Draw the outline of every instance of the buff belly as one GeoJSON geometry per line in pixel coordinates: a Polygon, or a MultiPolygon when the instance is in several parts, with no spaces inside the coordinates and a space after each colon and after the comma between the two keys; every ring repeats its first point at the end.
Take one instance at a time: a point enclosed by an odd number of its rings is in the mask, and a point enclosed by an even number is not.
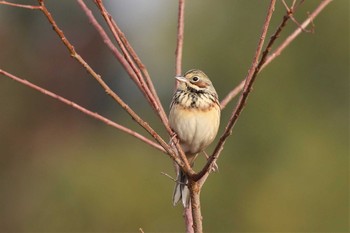
{"type": "Polygon", "coordinates": [[[183,149],[187,156],[194,155],[203,150],[213,141],[217,133],[219,125],[220,119],[220,111],[218,107],[213,107],[209,109],[205,110],[193,108],[184,108],[176,104],[171,110],[172,111],[169,116],[170,125],[177,134],[180,141],[183,149]]]}

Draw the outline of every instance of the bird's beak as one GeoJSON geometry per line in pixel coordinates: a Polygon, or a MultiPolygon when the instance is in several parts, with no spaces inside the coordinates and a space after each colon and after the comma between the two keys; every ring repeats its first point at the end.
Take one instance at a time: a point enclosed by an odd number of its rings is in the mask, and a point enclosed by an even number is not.
{"type": "Polygon", "coordinates": [[[186,82],[185,83],[189,81],[184,77],[180,76],[177,76],[175,77],[178,81],[182,82],[186,82]]]}

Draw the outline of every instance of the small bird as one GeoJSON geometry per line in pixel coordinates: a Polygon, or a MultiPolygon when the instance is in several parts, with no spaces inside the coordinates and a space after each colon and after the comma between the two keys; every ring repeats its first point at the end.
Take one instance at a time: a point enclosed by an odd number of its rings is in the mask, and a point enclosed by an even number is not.
{"type": "MultiPolygon", "coordinates": [[[[169,120],[170,125],[179,138],[181,146],[191,166],[193,166],[196,156],[201,152],[214,140],[217,134],[220,122],[220,105],[216,91],[209,78],[203,71],[196,69],[192,69],[185,73],[184,77],[175,77],[179,82],[178,88],[174,94],[170,107],[169,120]]],[[[188,207],[190,199],[189,190],[187,186],[188,181],[186,176],[180,168],[176,164],[177,168],[177,182],[175,186],[173,197],[173,204],[175,205],[181,200],[184,207],[188,207]]]]}

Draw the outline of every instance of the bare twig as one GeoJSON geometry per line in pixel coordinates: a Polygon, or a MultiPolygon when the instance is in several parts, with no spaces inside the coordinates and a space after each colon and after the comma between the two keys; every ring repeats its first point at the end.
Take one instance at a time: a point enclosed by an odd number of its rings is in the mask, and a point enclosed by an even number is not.
{"type": "Polygon", "coordinates": [[[91,117],[103,122],[104,123],[115,128],[133,136],[155,148],[165,153],[167,152],[158,144],[154,142],[140,134],[132,130],[121,125],[106,118],[79,105],[74,102],[67,99],[61,96],[49,91],[48,90],[38,86],[26,80],[20,78],[1,69],[0,70],[0,74],[2,74],[28,87],[40,92],[68,105],[78,110],[91,117]]]}
{"type": "MultiPolygon", "coordinates": [[[[118,61],[122,60],[126,61],[129,65],[127,70],[128,74],[132,77],[134,81],[138,86],[155,111],[162,121],[167,130],[171,131],[169,127],[167,118],[164,110],[159,99],[149,75],[144,65],[141,61],[123,33],[117,24],[106,9],[102,1],[100,0],[95,0],[95,2],[110,29],[122,52],[124,56],[118,56],[118,61]],[[137,74],[135,79],[134,74],[137,74]]],[[[92,14],[89,14],[90,21],[93,18],[92,14]]],[[[80,6],[84,3],[80,0],[80,6]]],[[[97,23],[92,24],[96,25],[97,23]]]]}
{"type": "MultiPolygon", "coordinates": [[[[177,35],[177,42],[175,54],[175,75],[179,77],[182,73],[182,57],[183,53],[184,35],[184,29],[185,23],[184,19],[185,15],[185,0],[178,0],[178,14],[177,35]]],[[[194,231],[193,221],[192,210],[190,206],[186,208],[184,208],[183,214],[185,222],[186,230],[187,233],[193,233],[194,231]]],[[[186,156],[183,156],[181,152],[182,150],[178,144],[176,146],[178,151],[180,151],[180,156],[183,160],[187,161],[187,160],[186,156]]],[[[175,90],[177,89],[178,85],[178,81],[175,81],[175,90]]]]}
{"type": "MultiPolygon", "coordinates": [[[[184,33],[184,29],[185,21],[184,23],[185,9],[185,0],[178,0],[178,16],[177,37],[177,44],[175,54],[175,75],[178,76],[182,74],[182,59],[183,49],[184,33]]],[[[184,171],[186,175],[191,176],[195,174],[191,166],[187,167],[187,165],[189,165],[187,158],[183,152],[183,151],[179,144],[179,140],[176,138],[172,136],[171,139],[174,143],[177,150],[182,161],[184,161],[185,165],[184,168],[180,166],[183,171],[184,171]]],[[[175,81],[175,89],[176,89],[178,85],[178,81],[175,81]]],[[[189,216],[185,217],[188,219],[192,219],[193,218],[189,216]]],[[[190,213],[191,214],[190,210],[189,212],[185,212],[184,214],[190,213]]]]}
{"type": "Polygon", "coordinates": [[[220,103],[221,107],[221,110],[223,110],[231,100],[235,97],[243,90],[245,82],[245,79],[243,79],[236,87],[227,94],[225,98],[224,97],[220,103]]]}
{"type": "MultiPolygon", "coordinates": [[[[279,47],[266,58],[264,63],[260,66],[260,71],[262,70],[271,62],[278,56],[282,53],[285,48],[302,32],[305,31],[307,27],[316,17],[332,0],[323,0],[302,24],[287,38],[283,41],[279,47]]],[[[229,102],[234,98],[243,90],[245,79],[231,91],[227,95],[226,97],[222,99],[221,104],[222,109],[226,107],[229,102]]],[[[278,37],[281,30],[285,25],[290,18],[290,13],[292,12],[288,12],[283,18],[282,22],[270,40],[274,40],[275,41],[278,37]]],[[[300,3],[293,8],[292,7],[288,8],[289,10],[293,9],[295,11],[296,7],[304,1],[300,1],[300,3]]],[[[269,49],[271,47],[266,47],[269,49]]]]}
{"type": "MultiPolygon", "coordinates": [[[[177,45],[175,53],[176,58],[175,65],[175,75],[178,76],[182,74],[182,53],[183,49],[184,29],[184,18],[185,0],[179,0],[178,13],[178,17],[177,38],[177,45]]],[[[184,154],[182,149],[179,145],[178,141],[179,141],[177,137],[172,136],[171,139],[174,143],[176,148],[179,152],[179,155],[184,162],[185,160],[185,163],[188,163],[186,156],[184,154]]],[[[175,90],[177,87],[177,81],[175,81],[175,90]]],[[[189,175],[191,174],[185,171],[184,172],[189,175]]]]}
{"type": "Polygon", "coordinates": [[[277,57],[278,57],[289,44],[296,39],[297,36],[301,34],[307,27],[309,24],[313,22],[313,21],[326,6],[334,0],[323,0],[315,9],[309,16],[301,25],[301,26],[296,29],[292,34],[285,39],[282,43],[271,55],[267,57],[265,63],[262,65],[261,70],[263,69],[269,64],[277,57]]]}
{"type": "MultiPolygon", "coordinates": [[[[279,36],[282,30],[285,26],[287,22],[291,17],[294,12],[293,13],[294,6],[296,1],[294,0],[290,9],[286,4],[284,0],[282,0],[282,1],[287,9],[287,13],[284,15],[281,23],[273,35],[271,36],[267,46],[263,53],[263,55],[261,59],[259,63],[263,64],[261,61],[265,61],[266,56],[269,52],[272,46],[276,40],[279,36]]],[[[244,86],[246,82],[246,79],[243,79],[240,84],[237,86],[231,91],[229,93],[221,102],[221,109],[225,108],[228,103],[243,90],[244,86]]],[[[259,69],[261,68],[260,66],[259,69]]]]}
{"type": "Polygon", "coordinates": [[[0,4],[7,5],[15,7],[24,8],[34,10],[40,10],[41,8],[40,6],[32,5],[18,4],[5,1],[0,1],[0,4]]]}
{"type": "MultiPolygon", "coordinates": [[[[301,26],[298,21],[297,21],[293,15],[296,10],[296,8],[304,2],[304,0],[300,0],[300,1],[296,6],[296,0],[294,0],[290,8],[285,1],[286,0],[282,0],[282,2],[286,9],[290,19],[299,27],[301,27],[301,26]]],[[[312,30],[309,30],[303,29],[304,32],[312,32],[312,30]]]]}
{"type": "Polygon", "coordinates": [[[185,221],[186,231],[186,233],[194,233],[193,222],[192,211],[192,207],[191,205],[186,208],[184,208],[183,216],[185,221]]]}
{"type": "MultiPolygon", "coordinates": [[[[133,81],[137,84],[141,91],[142,91],[144,87],[144,83],[142,84],[139,79],[143,80],[141,75],[139,72],[139,78],[131,67],[127,60],[125,58],[114,45],[103,28],[98,22],[92,13],[92,12],[86,5],[83,0],[77,0],[80,6],[86,14],[89,19],[91,23],[99,33],[103,40],[118,60],[123,66],[133,81]]],[[[153,96],[156,100],[152,99],[157,103],[152,102],[155,109],[161,116],[162,121],[167,128],[168,124],[169,126],[167,117],[156,92],[147,70],[131,46],[128,41],[124,36],[122,39],[118,39],[127,45],[126,47],[131,53],[131,55],[136,62],[138,66],[141,70],[145,77],[148,89],[146,88],[149,92],[143,92],[147,97],[148,95],[153,96]]],[[[115,25],[113,26],[122,34],[119,28],[115,25]]],[[[105,10],[105,8],[101,6],[102,9],[105,10]]],[[[168,131],[171,131],[169,127],[168,131]]],[[[108,13],[103,14],[109,14],[108,13]]],[[[116,35],[119,36],[119,34],[116,35]]]]}
{"type": "Polygon", "coordinates": [[[182,56],[183,50],[184,30],[184,16],[185,0],[179,0],[178,17],[177,37],[177,45],[175,55],[176,56],[175,75],[178,76],[182,74],[182,56]]]}
{"type": "Polygon", "coordinates": [[[161,172],[161,174],[167,177],[173,181],[176,182],[178,182],[175,178],[164,172],[161,172]]]}

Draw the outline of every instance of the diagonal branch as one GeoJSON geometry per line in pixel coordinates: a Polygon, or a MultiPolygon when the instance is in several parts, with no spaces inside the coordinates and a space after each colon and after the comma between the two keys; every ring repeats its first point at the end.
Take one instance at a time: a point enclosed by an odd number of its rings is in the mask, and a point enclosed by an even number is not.
{"type": "Polygon", "coordinates": [[[323,0],[315,9],[309,16],[301,25],[301,26],[296,29],[291,35],[287,37],[277,49],[269,56],[267,58],[265,62],[262,66],[261,69],[263,69],[282,53],[284,49],[289,46],[290,43],[295,40],[297,36],[301,34],[307,28],[309,24],[313,22],[313,21],[327,5],[331,3],[334,0],[323,0]]]}
{"type": "MultiPolygon", "coordinates": [[[[133,78],[134,82],[138,85],[140,89],[150,103],[153,108],[159,116],[167,130],[171,132],[165,112],[162,106],[154,87],[149,75],[144,65],[128,41],[124,34],[108,12],[103,4],[102,0],[94,0],[106,22],[119,46],[124,56],[118,56],[118,61],[124,60],[129,66],[127,70],[128,74],[133,78]],[[132,77],[136,73],[136,78],[132,77]]],[[[89,14],[89,19],[95,21],[94,25],[98,24],[96,20],[92,19],[94,18],[92,14],[89,14]]],[[[81,6],[83,1],[79,0],[79,2],[81,6]]]]}
{"type": "MultiPolygon", "coordinates": [[[[259,64],[263,64],[262,63],[261,61],[265,61],[265,59],[267,55],[270,51],[272,46],[276,40],[279,36],[282,30],[285,26],[287,22],[291,17],[294,12],[293,11],[293,7],[289,8],[288,8],[287,12],[283,17],[283,19],[281,23],[273,35],[271,36],[267,46],[263,53],[261,60],[260,60],[259,64]]],[[[246,82],[246,79],[243,79],[239,85],[237,86],[231,91],[228,94],[221,102],[221,109],[225,108],[228,103],[243,90],[244,86],[246,82]]],[[[294,0],[293,5],[296,4],[294,0]]],[[[285,3],[284,1],[281,2],[285,3]]],[[[261,68],[260,66],[259,69],[261,68]]]]}
{"type": "Polygon", "coordinates": [[[110,120],[102,116],[97,113],[91,111],[79,105],[74,102],[67,99],[61,96],[47,90],[28,81],[20,78],[1,69],[0,70],[0,74],[2,74],[7,77],[12,79],[26,86],[35,90],[51,97],[82,112],[83,113],[104,123],[121,131],[131,135],[146,143],[155,148],[165,153],[165,151],[163,147],[162,147],[157,143],[130,129],[110,120]]]}
{"type": "Polygon", "coordinates": [[[16,7],[29,9],[34,10],[41,10],[41,7],[40,6],[32,5],[18,4],[5,1],[0,1],[0,4],[11,6],[16,7]]]}
{"type": "MultiPolygon", "coordinates": [[[[313,22],[313,21],[317,16],[332,0],[323,0],[316,8],[313,13],[309,15],[309,16],[290,36],[285,39],[277,49],[268,56],[265,59],[260,68],[260,72],[262,70],[271,62],[282,53],[285,48],[293,41],[294,41],[297,36],[306,29],[309,24],[313,22]]],[[[265,51],[270,50],[272,46],[276,40],[279,36],[281,31],[287,22],[291,17],[294,13],[297,8],[292,7],[288,8],[287,12],[282,21],[280,25],[274,34],[270,39],[271,46],[267,46],[265,51]]],[[[221,102],[221,109],[225,108],[230,101],[234,98],[243,90],[245,79],[231,91],[227,95],[221,102]]],[[[303,2],[302,0],[299,5],[303,2]]]]}
{"type": "Polygon", "coordinates": [[[251,66],[245,79],[245,83],[243,91],[237,104],[231,115],[231,116],[223,134],[220,139],[212,155],[204,167],[194,178],[196,181],[202,178],[205,174],[209,172],[212,165],[218,158],[227,138],[232,134],[232,130],[240,115],[243,110],[257,75],[259,71],[258,63],[259,65],[259,59],[265,39],[270,23],[275,6],[276,0],[271,0],[269,6],[267,15],[265,20],[260,38],[257,47],[251,66]]]}

